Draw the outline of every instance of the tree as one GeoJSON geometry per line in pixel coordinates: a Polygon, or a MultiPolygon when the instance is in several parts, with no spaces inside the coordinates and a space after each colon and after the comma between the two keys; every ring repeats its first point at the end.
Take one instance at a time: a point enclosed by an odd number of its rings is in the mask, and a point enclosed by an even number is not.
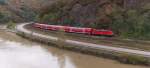
{"type": "Polygon", "coordinates": [[[6,4],[6,0],[0,0],[0,5],[5,5],[6,4]]]}
{"type": "Polygon", "coordinates": [[[0,23],[4,23],[9,21],[9,17],[8,14],[0,12],[0,23]]]}

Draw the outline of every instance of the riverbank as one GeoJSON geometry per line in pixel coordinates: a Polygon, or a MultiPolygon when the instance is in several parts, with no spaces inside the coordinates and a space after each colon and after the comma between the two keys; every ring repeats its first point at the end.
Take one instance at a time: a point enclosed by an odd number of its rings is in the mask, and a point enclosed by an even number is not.
{"type": "MultiPolygon", "coordinates": [[[[136,65],[122,64],[113,60],[106,59],[89,55],[78,53],[61,49],[58,48],[45,45],[30,41],[28,41],[28,39],[23,38],[19,36],[14,33],[3,30],[1,30],[0,33],[0,43],[1,41],[0,48],[0,56],[7,56],[5,57],[1,57],[0,60],[1,58],[0,64],[1,62],[0,67],[5,64],[8,66],[6,68],[8,68],[9,65],[6,64],[9,64],[14,65],[9,67],[10,68],[20,68],[21,65],[21,67],[25,68],[29,68],[26,66],[30,65],[30,68],[49,68],[49,67],[56,68],[148,68],[150,67],[136,65]],[[44,64],[40,64],[42,63],[40,62],[44,60],[45,58],[44,64]],[[48,57],[43,57],[46,55],[52,55],[48,57]],[[20,67],[13,67],[15,66],[19,66],[20,67]],[[52,63],[54,62],[59,62],[57,63],[52,63]],[[23,66],[25,65],[23,64],[29,64],[27,65],[23,66]],[[48,60],[48,59],[52,59],[53,60],[48,60]],[[60,60],[56,60],[56,58],[58,59],[60,60]],[[17,61],[19,60],[19,64],[17,61]],[[23,61],[20,60],[21,58],[23,61]],[[13,53],[13,54],[10,53],[14,52],[13,53]],[[34,58],[34,59],[32,58],[33,56],[34,58]],[[26,62],[24,62],[25,59],[26,62]],[[45,65],[46,62],[47,65],[45,65]],[[12,43],[7,43],[10,42],[12,43]],[[9,63],[4,63],[7,62],[9,63]],[[60,67],[55,67],[58,66],[60,67]],[[27,54],[24,54],[25,53],[27,54]],[[13,55],[14,54],[16,55],[13,55]],[[38,59],[35,59],[36,58],[38,59]],[[33,66],[35,67],[32,67],[33,66]]],[[[3,67],[4,68],[6,67],[3,67]]]]}
{"type": "MultiPolygon", "coordinates": [[[[60,37],[60,39],[53,37],[49,37],[41,34],[33,33],[35,32],[26,31],[25,29],[25,32],[23,31],[18,30],[20,31],[17,33],[23,37],[36,41],[43,43],[50,44],[55,44],[56,47],[67,49],[80,52],[88,54],[92,54],[93,55],[105,57],[113,59],[118,60],[121,62],[133,64],[138,64],[149,65],[150,63],[150,58],[149,54],[148,56],[144,55],[146,56],[142,56],[145,54],[142,55],[142,53],[141,54],[140,56],[140,54],[136,54],[135,52],[135,54],[121,51],[113,50],[110,49],[109,51],[107,48],[99,48],[91,46],[88,46],[93,44],[88,43],[90,44],[85,44],[85,46],[83,42],[83,44],[79,44],[74,41],[68,40],[68,41],[66,44],[65,37],[62,39],[60,37]],[[47,37],[49,38],[46,38],[47,37]],[[51,38],[53,39],[50,39],[51,38]]],[[[140,52],[143,52],[142,51],[138,51],[140,52]]],[[[126,50],[129,51],[131,50],[126,50]]],[[[144,51],[143,53],[145,53],[144,51]]]]}
{"type": "Polygon", "coordinates": [[[60,37],[64,38],[64,37],[68,39],[79,41],[91,43],[104,45],[108,46],[119,47],[131,49],[146,51],[150,51],[150,42],[146,41],[135,40],[123,39],[119,39],[114,37],[110,37],[96,36],[91,36],[82,34],[68,33],[61,33],[57,31],[53,31],[45,30],[37,28],[32,27],[32,25],[28,24],[30,25],[26,25],[25,28],[32,31],[46,35],[52,35],[50,36],[60,37]]]}

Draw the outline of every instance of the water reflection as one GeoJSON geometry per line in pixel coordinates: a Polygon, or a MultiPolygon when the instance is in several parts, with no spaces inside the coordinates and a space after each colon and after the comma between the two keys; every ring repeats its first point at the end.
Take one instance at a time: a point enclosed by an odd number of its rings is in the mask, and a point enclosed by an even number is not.
{"type": "Polygon", "coordinates": [[[63,50],[40,44],[22,40],[23,41],[21,43],[21,39],[19,39],[20,41],[18,42],[19,41],[14,42],[15,40],[14,41],[10,41],[2,39],[0,39],[0,68],[147,68],[149,67],[139,66],[131,65],[121,64],[118,62],[101,58],[87,55],[82,54],[68,51],[63,50]]]}
{"type": "Polygon", "coordinates": [[[37,46],[23,46],[23,44],[9,41],[5,41],[1,39],[0,40],[0,44],[1,42],[0,47],[0,68],[75,68],[73,64],[71,64],[71,62],[69,58],[65,57],[64,58],[63,60],[53,55],[44,49],[40,46],[36,45],[37,46]]]}

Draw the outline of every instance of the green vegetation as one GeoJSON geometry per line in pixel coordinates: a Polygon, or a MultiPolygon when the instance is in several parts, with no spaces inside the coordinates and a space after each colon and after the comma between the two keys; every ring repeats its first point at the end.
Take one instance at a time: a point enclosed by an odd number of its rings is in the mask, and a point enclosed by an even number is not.
{"type": "MultiPolygon", "coordinates": [[[[53,6],[48,7],[49,9],[43,11],[47,11],[47,13],[42,13],[42,16],[39,16],[39,18],[42,18],[38,21],[46,22],[50,24],[67,25],[75,26],[80,27],[91,27],[99,29],[100,28],[108,29],[112,29],[116,35],[117,36],[123,38],[140,39],[145,40],[149,40],[150,38],[150,18],[150,7],[149,3],[141,7],[139,11],[139,9],[125,9],[118,5],[118,1],[116,4],[115,1],[109,1],[101,5],[97,6],[95,6],[96,10],[95,10],[97,15],[95,15],[95,17],[92,17],[88,14],[82,14],[77,17],[70,14],[73,10],[71,9],[75,8],[72,6],[77,4],[81,4],[81,6],[77,6],[75,11],[78,11],[78,13],[71,13],[76,15],[80,14],[79,8],[81,8],[80,10],[89,5],[93,3],[96,4],[96,0],[80,0],[70,2],[72,5],[71,5],[66,2],[70,0],[66,0],[64,1],[60,0],[52,5],[53,6]],[[98,14],[102,12],[105,12],[101,15],[98,15],[98,14]],[[68,10],[67,7],[68,7],[72,8],[68,10]],[[101,12],[98,11],[99,7],[101,12]]],[[[90,10],[90,8],[85,8],[88,9],[90,10]]],[[[91,13],[92,15],[92,12],[91,13]]]]}
{"type": "Polygon", "coordinates": [[[125,54],[121,53],[123,54],[118,54],[118,60],[121,62],[131,64],[139,64],[150,65],[148,64],[150,60],[148,58],[141,56],[133,55],[125,54]]]}
{"type": "Polygon", "coordinates": [[[94,3],[98,1],[96,0],[80,0],[79,3],[83,5],[86,5],[90,3],[94,3]]]}
{"type": "Polygon", "coordinates": [[[47,22],[50,24],[54,24],[52,25],[56,24],[54,25],[58,24],[59,15],[56,13],[50,13],[45,15],[44,15],[42,19],[41,20],[41,21],[46,22],[47,22]],[[50,23],[48,22],[52,22],[50,23]]]}
{"type": "Polygon", "coordinates": [[[0,4],[3,5],[2,8],[8,8],[3,10],[5,12],[6,10],[10,11],[10,14],[0,12],[0,22],[2,23],[9,22],[9,20],[12,20],[16,22],[25,21],[33,21],[40,22],[57,25],[67,25],[81,27],[90,27],[98,29],[112,29],[116,35],[118,37],[125,38],[150,40],[150,23],[149,25],[150,19],[150,3],[145,3],[146,1],[144,0],[142,6],[140,3],[136,2],[135,1],[136,6],[135,7],[134,4],[130,3],[130,1],[125,4],[124,1],[125,0],[106,0],[102,1],[96,0],[58,0],[52,3],[48,0],[44,1],[42,0],[36,1],[38,0],[32,1],[34,3],[27,3],[31,0],[27,1],[24,1],[24,0],[19,4],[15,3],[12,1],[9,2],[11,3],[6,3],[10,1],[8,0],[0,0],[0,4]],[[129,7],[125,5],[133,5],[133,6],[129,7]],[[11,7],[11,5],[15,5],[13,4],[17,4],[13,7],[11,7]],[[5,7],[4,5],[5,3],[5,7]]]}
{"type": "Polygon", "coordinates": [[[22,17],[26,20],[24,21],[34,21],[36,17],[36,12],[31,9],[32,8],[25,6],[27,5],[22,5],[22,7],[20,9],[23,11],[21,12],[20,12],[22,17]]]}
{"type": "Polygon", "coordinates": [[[9,21],[7,25],[7,28],[10,29],[15,29],[16,23],[12,21],[9,21]]]}
{"type": "Polygon", "coordinates": [[[0,5],[5,5],[6,4],[6,0],[0,0],[0,5]]]}
{"type": "Polygon", "coordinates": [[[9,21],[9,17],[8,14],[0,12],[0,23],[5,23],[9,21]]]}
{"type": "Polygon", "coordinates": [[[112,24],[111,26],[113,30],[114,31],[120,36],[126,38],[130,38],[134,39],[132,38],[139,39],[150,39],[150,30],[149,32],[150,28],[150,22],[149,24],[150,20],[149,21],[150,17],[150,10],[145,9],[141,9],[141,11],[135,10],[130,10],[123,12],[119,12],[113,13],[111,17],[112,19],[112,24]]]}

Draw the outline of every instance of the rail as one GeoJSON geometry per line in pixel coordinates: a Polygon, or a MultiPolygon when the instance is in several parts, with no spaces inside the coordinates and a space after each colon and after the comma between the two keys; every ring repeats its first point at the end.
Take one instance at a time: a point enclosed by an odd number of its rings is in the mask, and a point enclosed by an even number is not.
{"type": "MultiPolygon", "coordinates": [[[[109,51],[120,52],[126,53],[133,54],[146,57],[150,57],[150,52],[148,51],[143,51],[130,49],[124,48],[114,47],[102,45],[90,43],[83,42],[77,41],[67,39],[63,41],[66,43],[72,44],[76,44],[77,46],[81,46],[93,48],[100,49],[104,50],[104,49],[109,51]]],[[[17,30],[25,33],[30,34],[41,37],[41,38],[45,38],[55,41],[59,41],[59,38],[57,37],[55,37],[47,35],[40,34],[26,29],[25,30],[24,26],[29,24],[31,23],[25,23],[17,25],[17,29],[16,27],[17,30]]]]}

